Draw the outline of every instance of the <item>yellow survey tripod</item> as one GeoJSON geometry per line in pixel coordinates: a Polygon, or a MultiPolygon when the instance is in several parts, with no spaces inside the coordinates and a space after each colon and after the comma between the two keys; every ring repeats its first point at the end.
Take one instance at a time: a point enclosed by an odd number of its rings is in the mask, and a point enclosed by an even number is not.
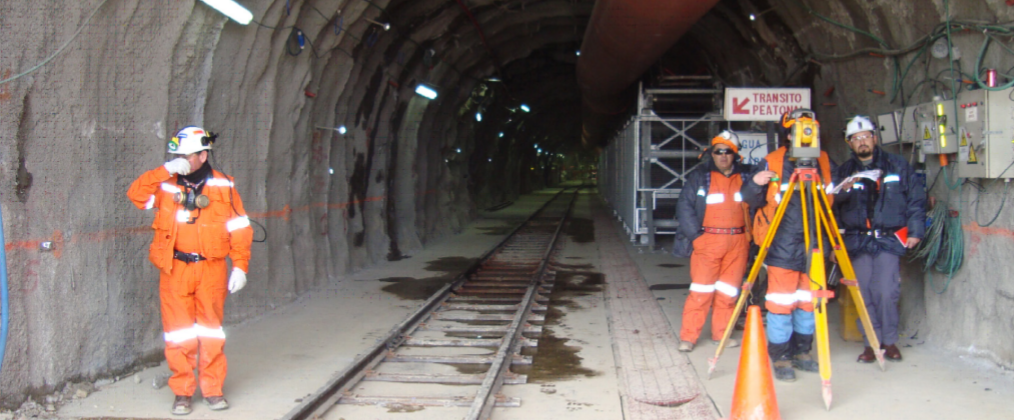
{"type": "Polygon", "coordinates": [[[856,280],[855,274],[836,221],[831,211],[829,199],[824,189],[813,158],[800,158],[790,179],[784,196],[778,206],[774,217],[760,247],[759,253],[752,267],[714,357],[709,360],[709,379],[713,371],[746,301],[797,186],[799,187],[805,244],[807,251],[807,264],[812,292],[816,329],[815,336],[822,387],[822,396],[829,411],[832,398],[830,381],[831,371],[827,318],[827,301],[835,296],[827,286],[824,256],[825,233],[836,257],[843,276],[841,283],[846,285],[854,301],[868,340],[875,353],[881,369],[885,369],[883,351],[872,325],[856,280]]]}

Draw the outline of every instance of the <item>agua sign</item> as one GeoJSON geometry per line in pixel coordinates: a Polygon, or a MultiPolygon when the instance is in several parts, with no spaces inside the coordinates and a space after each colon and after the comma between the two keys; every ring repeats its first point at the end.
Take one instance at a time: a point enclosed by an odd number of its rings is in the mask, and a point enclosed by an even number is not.
{"type": "Polygon", "coordinates": [[[725,88],[724,118],[729,121],[779,121],[784,113],[799,108],[811,108],[811,96],[809,88],[725,88]]]}

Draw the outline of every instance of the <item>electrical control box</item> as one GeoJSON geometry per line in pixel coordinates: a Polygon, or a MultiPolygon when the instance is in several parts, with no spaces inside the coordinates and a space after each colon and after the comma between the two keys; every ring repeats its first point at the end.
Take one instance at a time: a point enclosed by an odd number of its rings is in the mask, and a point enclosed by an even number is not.
{"type": "Polygon", "coordinates": [[[933,101],[921,104],[913,110],[916,132],[921,142],[921,152],[925,154],[949,154],[958,152],[955,109],[953,100],[936,99],[933,101]]]}
{"type": "Polygon", "coordinates": [[[916,122],[914,118],[915,106],[896,110],[890,113],[877,116],[877,124],[881,128],[880,137],[882,145],[891,145],[901,143],[913,144],[922,140],[921,133],[917,133],[916,122]]]}
{"type": "Polygon", "coordinates": [[[974,178],[1014,178],[1014,168],[1010,168],[1014,162],[1014,106],[1014,88],[1000,91],[988,91],[983,89],[963,92],[957,96],[958,106],[957,118],[960,132],[957,138],[958,148],[957,173],[959,177],[974,178]]]}

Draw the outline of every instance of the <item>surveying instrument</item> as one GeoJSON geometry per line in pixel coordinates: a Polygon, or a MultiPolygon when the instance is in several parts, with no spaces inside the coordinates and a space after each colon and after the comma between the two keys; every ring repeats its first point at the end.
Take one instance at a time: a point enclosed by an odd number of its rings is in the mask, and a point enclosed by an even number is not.
{"type": "MultiPolygon", "coordinates": [[[[815,338],[818,355],[819,371],[822,381],[822,394],[826,408],[830,409],[832,398],[830,353],[827,320],[827,301],[835,295],[827,286],[824,255],[825,234],[837,260],[843,277],[841,281],[849,290],[870,345],[873,349],[881,370],[885,369],[883,352],[871,322],[850,260],[833,213],[817,167],[817,161],[820,156],[819,125],[812,110],[797,109],[782,121],[785,126],[791,129],[792,139],[788,156],[796,165],[758,253],[715,354],[709,361],[708,377],[710,378],[722,353],[762,266],[791,199],[798,186],[802,216],[804,240],[807,258],[807,273],[809,277],[815,317],[815,338]]],[[[770,182],[778,182],[779,173],[770,182]]]]}

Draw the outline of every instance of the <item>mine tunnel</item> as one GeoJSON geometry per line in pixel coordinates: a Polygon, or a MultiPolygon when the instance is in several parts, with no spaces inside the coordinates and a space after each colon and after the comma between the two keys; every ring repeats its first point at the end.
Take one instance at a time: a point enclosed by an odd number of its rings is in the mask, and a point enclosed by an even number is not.
{"type": "MultiPolygon", "coordinates": [[[[327,419],[452,418],[715,419],[749,411],[745,401],[778,394],[772,418],[973,418],[1014,418],[1014,281],[1007,270],[1014,244],[1014,210],[1005,204],[1014,172],[1014,2],[997,0],[596,0],[0,0],[0,240],[4,241],[0,346],[0,418],[114,418],[327,419]],[[789,140],[784,114],[808,108],[820,135],[786,149],[823,151],[834,168],[863,160],[853,138],[866,131],[907,170],[910,193],[926,197],[905,214],[922,243],[897,247],[893,297],[869,304],[894,307],[897,329],[881,339],[905,355],[857,363],[865,349],[859,287],[839,258],[814,272],[820,254],[800,258],[813,284],[818,373],[797,368],[795,383],[783,382],[779,368],[740,369],[745,360],[771,362],[773,301],[770,258],[740,293],[694,281],[693,258],[673,256],[681,225],[677,203],[704,190],[685,191],[691,175],[720,158],[714,138],[727,130],[736,135],[738,162],[759,166],[789,140]],[[708,315],[697,343],[685,344],[686,301],[724,292],[746,302],[730,323],[731,341],[715,336],[708,315]],[[188,200],[183,178],[210,167],[203,191],[188,200]],[[202,238],[180,250],[186,231],[202,238]],[[166,320],[190,314],[178,330],[166,320]],[[768,313],[755,318],[747,305],[768,313]]],[[[898,174],[886,174],[868,188],[897,195],[898,174]]],[[[878,240],[899,234],[868,225],[865,234],[878,240]]],[[[877,217],[887,204],[862,209],[864,217],[877,217]]],[[[749,235],[736,226],[716,232],[749,235]]]]}

